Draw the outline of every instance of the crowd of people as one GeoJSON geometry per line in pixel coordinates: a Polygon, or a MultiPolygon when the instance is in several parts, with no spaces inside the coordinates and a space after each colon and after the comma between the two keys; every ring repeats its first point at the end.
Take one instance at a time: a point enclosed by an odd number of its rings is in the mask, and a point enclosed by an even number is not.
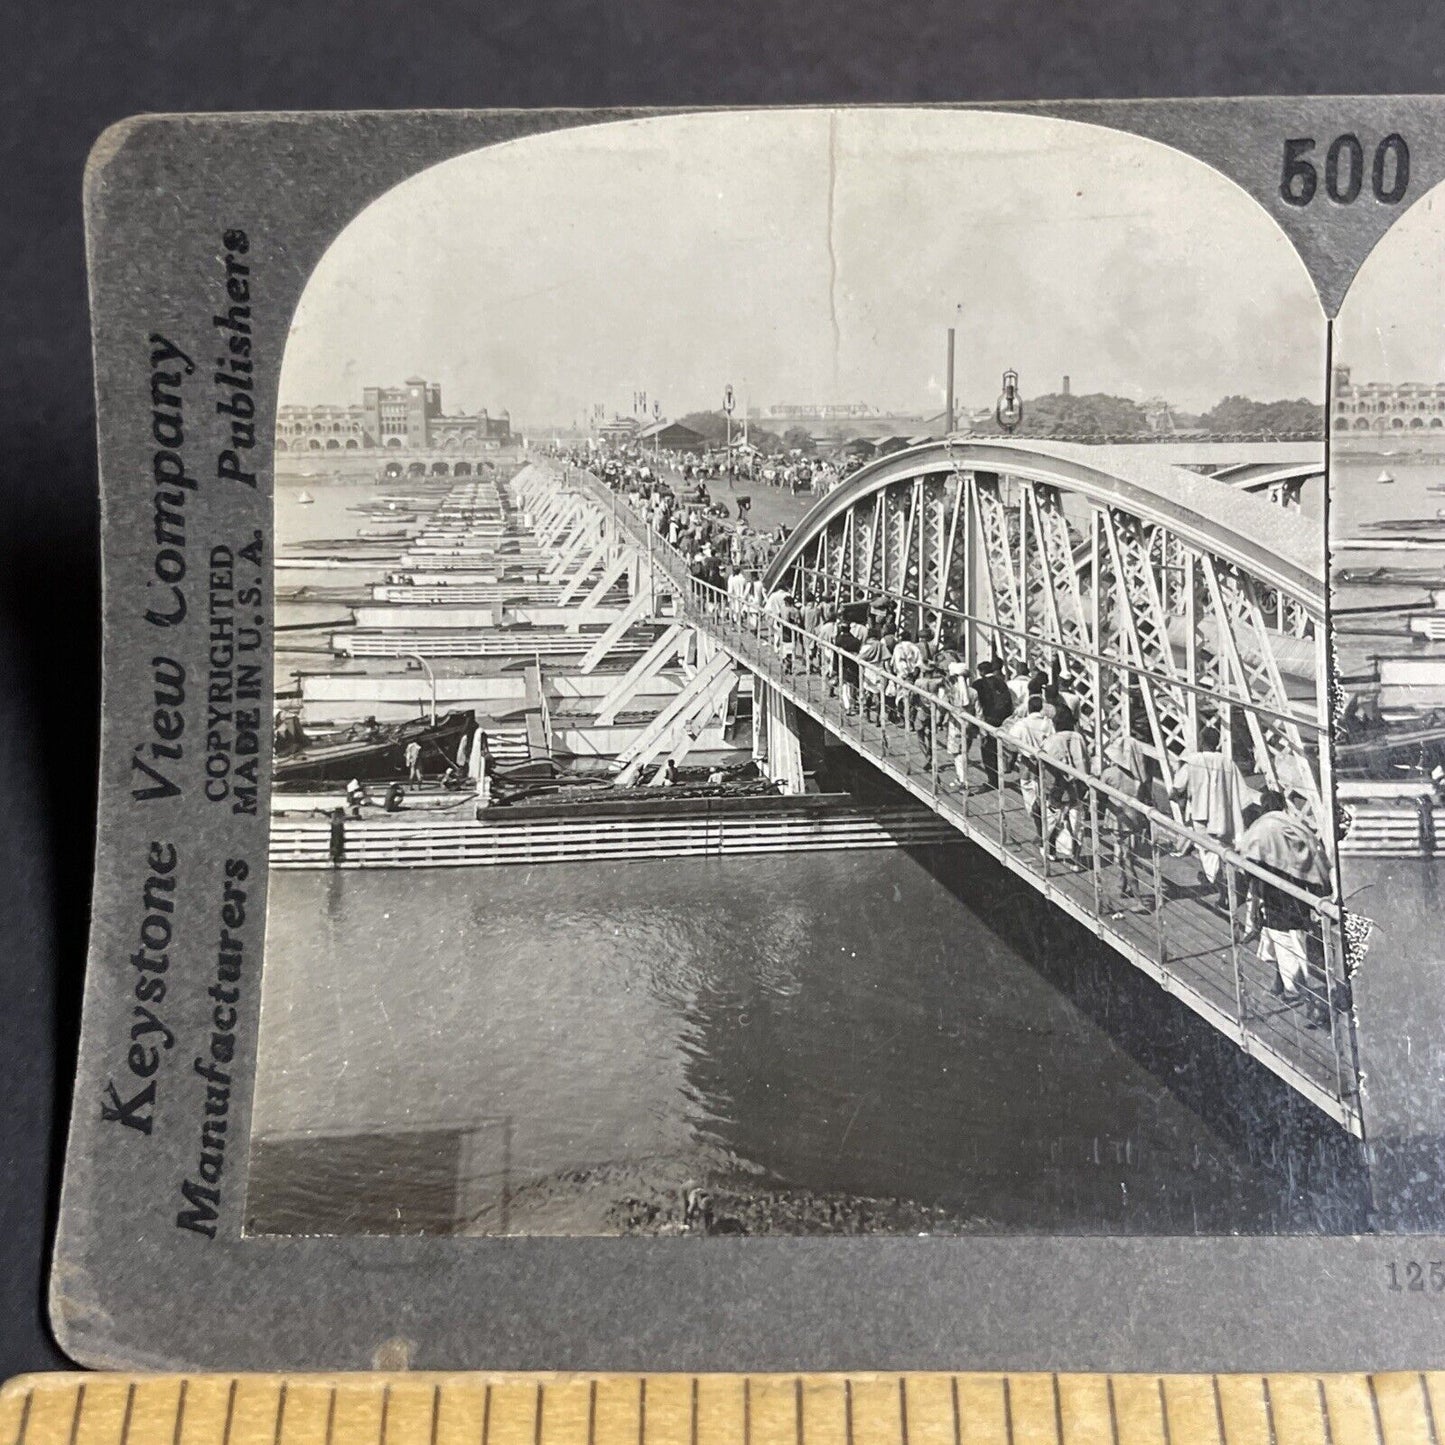
{"type": "Polygon", "coordinates": [[[1102,870],[1115,878],[1117,913],[1152,910],[1168,892],[1157,867],[1161,853],[1196,854],[1206,903],[1228,916],[1237,938],[1258,940],[1258,957],[1270,968],[1273,993],[1286,1005],[1303,1005],[1308,1028],[1328,1027],[1330,1007],[1319,918],[1307,898],[1330,892],[1331,866],[1303,791],[1269,786],[1254,791],[1214,725],[1201,727],[1195,748],[1165,759],[1128,731],[1111,739],[1096,759],[1090,733],[1078,725],[1084,701],[1057,651],[1048,669],[995,655],[969,667],[961,643],[909,605],[881,596],[844,603],[781,583],[769,589],[763,578],[768,562],[787,537],[786,527],[767,535],[725,525],[700,505],[685,505],[644,464],[616,462],[609,482],[680,557],[709,609],[769,642],[788,672],[820,674],[846,714],[915,742],[930,770],[940,747],[948,760],[939,787],[949,792],[1017,790],[1045,857],[1064,868],[1086,869],[1092,847],[1102,870]],[[1198,840],[1190,844],[1167,827],[1162,809],[1171,808],[1198,840]],[[1225,867],[1226,851],[1245,858],[1253,870],[1225,867]],[[1147,886],[1140,864],[1151,862],[1147,886]],[[1090,817],[1089,792],[1099,799],[1090,817]],[[981,780],[970,774],[976,756],[981,780]]]}

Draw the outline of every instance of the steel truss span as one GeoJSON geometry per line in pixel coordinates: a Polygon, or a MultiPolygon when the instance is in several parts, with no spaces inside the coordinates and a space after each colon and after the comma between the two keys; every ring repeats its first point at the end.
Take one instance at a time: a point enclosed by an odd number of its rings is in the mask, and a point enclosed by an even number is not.
{"type": "Polygon", "coordinates": [[[933,644],[957,646],[973,674],[987,657],[1053,674],[1078,698],[1080,727],[1096,754],[1121,735],[1136,738],[1161,768],[1199,745],[1200,731],[1213,724],[1246,771],[1304,796],[1326,838],[1329,759],[1323,537],[1308,519],[1234,484],[1155,462],[1139,449],[1000,442],[950,442],[919,448],[865,468],[823,500],[795,531],[768,570],[767,584],[841,603],[885,597],[933,644]]]}
{"type": "Polygon", "coordinates": [[[786,701],[862,754],[1357,1136],[1362,1124],[1338,882],[1325,898],[1291,888],[1190,823],[1166,782],[1211,726],[1252,787],[1293,792],[1333,855],[1334,830],[1329,762],[1323,537],[1293,506],[1295,489],[1199,475],[1123,448],[1010,441],[952,441],[897,454],[863,469],[820,501],[791,535],[768,569],[766,587],[839,604],[895,603],[904,625],[964,658],[973,677],[988,657],[1049,674],[1074,701],[1091,766],[1078,773],[932,691],[860,670],[860,694],[892,692],[902,706],[848,709],[842,681],[857,659],[766,613],[750,612],[689,573],[686,559],[652,534],[645,518],[591,477],[573,476],[595,499],[599,525],[646,554],[659,580],[670,579],[674,615],[786,701]],[[1307,915],[1311,1012],[1276,995],[1277,969],[1239,929],[1246,894],[1268,880],[1294,898],[1307,915]],[[1149,758],[1153,800],[1136,805],[1148,824],[1127,843],[1118,830],[1120,796],[1100,779],[1105,747],[1126,736],[1149,758]],[[1051,782],[1071,775],[1084,815],[1078,856],[1066,862],[1050,856],[1051,782]],[[945,738],[968,735],[967,786],[957,787],[945,738]],[[1004,786],[991,788],[980,755],[992,746],[1004,760],[1004,786]],[[1204,861],[1216,866],[1225,908],[1199,876],[1204,861]],[[1133,874],[1126,904],[1120,879],[1133,874]]]}

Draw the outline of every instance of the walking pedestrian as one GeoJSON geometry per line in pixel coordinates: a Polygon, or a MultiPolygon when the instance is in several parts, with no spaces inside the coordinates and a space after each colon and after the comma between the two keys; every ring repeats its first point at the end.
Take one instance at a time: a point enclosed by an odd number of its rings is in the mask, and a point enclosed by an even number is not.
{"type": "MultiPolygon", "coordinates": [[[[1121,900],[1136,900],[1140,898],[1138,855],[1147,840],[1149,827],[1147,815],[1132,804],[1146,800],[1148,788],[1147,764],[1142,747],[1133,737],[1123,736],[1112,743],[1106,752],[1106,764],[1101,780],[1105,787],[1122,796],[1103,795],[1103,808],[1113,835],[1114,860],[1118,867],[1121,900]]],[[[1132,911],[1138,907],[1138,903],[1130,902],[1124,906],[1132,911]]]]}
{"type": "Polygon", "coordinates": [[[967,793],[968,788],[967,765],[967,748],[969,727],[963,715],[973,710],[974,702],[966,665],[961,660],[948,663],[943,699],[949,709],[945,734],[945,748],[952,759],[956,778],[956,791],[967,793]]]}
{"type": "Polygon", "coordinates": [[[1054,720],[1054,729],[1043,745],[1044,755],[1052,761],[1045,771],[1048,782],[1046,806],[1050,820],[1044,840],[1044,855],[1078,865],[1082,862],[1083,842],[1083,805],[1087,797],[1087,785],[1077,774],[1087,773],[1089,769],[1088,749],[1084,739],[1077,730],[1073,714],[1061,711],[1054,720]],[[1062,763],[1074,772],[1065,772],[1052,763],[1062,763]]]}
{"type": "Polygon", "coordinates": [[[1221,864],[1221,849],[1231,846],[1240,830],[1246,785],[1238,767],[1220,749],[1220,730],[1211,724],[1199,731],[1200,749],[1183,753],[1170,785],[1171,796],[1183,801],[1187,822],[1198,832],[1206,835],[1206,840],[1194,843],[1204,881],[1215,888],[1217,906],[1228,908],[1226,881],[1221,864]]]}
{"type": "Polygon", "coordinates": [[[804,666],[807,671],[814,672],[818,670],[818,635],[823,616],[822,606],[816,594],[810,590],[804,596],[801,617],[801,625],[806,635],[804,653],[804,666]]]}
{"type": "Polygon", "coordinates": [[[1016,756],[1019,774],[1019,791],[1042,842],[1045,832],[1043,820],[1039,754],[1054,731],[1053,721],[1046,713],[1043,697],[1031,696],[1028,702],[1028,711],[1023,718],[1015,718],[1007,722],[1003,729],[1005,736],[1023,745],[1029,752],[1016,756]]]}
{"type": "Polygon", "coordinates": [[[858,655],[861,646],[859,637],[852,626],[839,622],[837,626],[835,645],[838,651],[840,683],[844,713],[849,716],[855,715],[857,710],[857,697],[860,674],[858,655]]]}
{"type": "Polygon", "coordinates": [[[904,629],[892,652],[891,665],[894,674],[903,685],[898,689],[900,709],[904,726],[911,730],[914,723],[914,707],[915,699],[910,685],[915,683],[922,672],[924,659],[922,652],[911,629],[904,629]]]}
{"type": "Polygon", "coordinates": [[[987,786],[993,789],[999,787],[1000,771],[999,739],[996,730],[1001,729],[1013,714],[1013,700],[1002,671],[1002,662],[996,658],[990,658],[981,663],[975,689],[977,704],[982,720],[986,727],[980,743],[980,755],[987,786]]]}
{"type": "MultiPolygon", "coordinates": [[[[1316,928],[1316,913],[1306,901],[1257,877],[1250,878],[1246,911],[1245,937],[1259,931],[1258,958],[1275,969],[1270,991],[1291,1004],[1306,1000],[1308,1026],[1315,1027],[1328,1024],[1328,1001],[1323,983],[1312,978],[1309,960],[1311,938],[1316,928]]],[[[1265,789],[1259,800],[1259,814],[1240,839],[1239,851],[1248,861],[1290,883],[1303,892],[1323,896],[1330,888],[1329,862],[1320,839],[1302,818],[1286,810],[1284,796],[1276,789],[1265,789]]]]}

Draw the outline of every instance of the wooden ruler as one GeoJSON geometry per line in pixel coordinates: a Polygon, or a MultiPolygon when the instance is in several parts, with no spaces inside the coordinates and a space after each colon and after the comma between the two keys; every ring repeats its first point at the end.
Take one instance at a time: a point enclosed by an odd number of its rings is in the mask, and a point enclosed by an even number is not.
{"type": "Polygon", "coordinates": [[[484,1374],[190,1375],[61,1374],[20,1377],[0,1390],[0,1445],[546,1445],[1443,1445],[1436,1423],[1445,1419],[1444,1372],[1328,1375],[847,1374],[829,1375],[672,1375],[484,1374]]]}

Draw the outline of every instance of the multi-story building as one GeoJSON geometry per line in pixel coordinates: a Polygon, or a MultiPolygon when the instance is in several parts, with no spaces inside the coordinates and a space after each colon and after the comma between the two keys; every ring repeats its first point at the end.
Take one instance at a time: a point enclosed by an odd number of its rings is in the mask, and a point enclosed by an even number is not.
{"type": "Polygon", "coordinates": [[[1425,431],[1445,431],[1445,382],[1353,383],[1349,366],[1335,367],[1331,399],[1332,429],[1338,433],[1374,433],[1425,431]]]}
{"type": "Polygon", "coordinates": [[[400,387],[365,387],[362,404],[305,406],[285,405],[279,408],[276,444],[278,452],[375,451],[472,453],[507,445],[511,438],[509,413],[504,410],[494,417],[486,410],[473,414],[447,415],[442,409],[440,385],[412,376],[400,387]]]}

